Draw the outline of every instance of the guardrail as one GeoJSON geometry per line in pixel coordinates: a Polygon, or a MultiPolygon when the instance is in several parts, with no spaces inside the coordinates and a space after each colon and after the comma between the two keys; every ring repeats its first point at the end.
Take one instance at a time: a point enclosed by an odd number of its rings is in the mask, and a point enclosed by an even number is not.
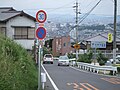
{"type": "Polygon", "coordinates": [[[103,71],[105,75],[106,73],[106,71],[113,71],[113,74],[114,76],[117,71],[117,67],[109,66],[98,66],[86,63],[78,62],[77,61],[78,68],[83,69],[88,71],[95,72],[99,73],[99,71],[103,71]]]}
{"type": "Polygon", "coordinates": [[[113,75],[115,75],[116,72],[117,74],[117,67],[109,66],[99,66],[86,63],[80,62],[75,63],[75,59],[71,59],[70,61],[70,65],[75,66],[76,63],[78,67],[78,68],[92,72],[95,72],[100,73],[98,72],[103,71],[103,72],[105,75],[107,71],[113,71],[113,75]]]}

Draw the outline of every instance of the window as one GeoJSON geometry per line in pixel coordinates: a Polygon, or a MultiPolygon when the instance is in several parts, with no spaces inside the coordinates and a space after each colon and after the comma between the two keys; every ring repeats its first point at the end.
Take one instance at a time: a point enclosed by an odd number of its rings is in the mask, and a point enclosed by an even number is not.
{"type": "Polygon", "coordinates": [[[0,27],[0,34],[1,34],[6,36],[6,27],[0,27]]]}
{"type": "Polygon", "coordinates": [[[66,47],[66,43],[64,43],[63,46],[66,47]]]}
{"type": "Polygon", "coordinates": [[[35,33],[34,28],[22,27],[15,27],[14,38],[15,39],[34,39],[35,33]]]}
{"type": "Polygon", "coordinates": [[[35,36],[35,28],[29,28],[28,31],[28,38],[34,38],[35,36]]]}

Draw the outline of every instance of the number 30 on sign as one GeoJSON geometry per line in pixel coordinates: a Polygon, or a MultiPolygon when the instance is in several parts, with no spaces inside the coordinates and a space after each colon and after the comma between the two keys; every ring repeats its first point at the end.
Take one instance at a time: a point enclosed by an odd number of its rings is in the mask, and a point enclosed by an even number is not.
{"type": "Polygon", "coordinates": [[[45,11],[41,10],[39,10],[36,15],[36,20],[40,23],[44,23],[46,21],[47,15],[45,11]]]}

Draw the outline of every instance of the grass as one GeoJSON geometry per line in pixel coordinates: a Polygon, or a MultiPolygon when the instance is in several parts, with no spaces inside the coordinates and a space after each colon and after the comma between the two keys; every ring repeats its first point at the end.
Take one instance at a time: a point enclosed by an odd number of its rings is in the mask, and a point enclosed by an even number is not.
{"type": "Polygon", "coordinates": [[[13,41],[5,37],[0,35],[0,89],[3,90],[36,90],[37,88],[37,68],[35,67],[35,63],[32,59],[32,58],[27,52],[24,48],[17,44],[13,41]]]}

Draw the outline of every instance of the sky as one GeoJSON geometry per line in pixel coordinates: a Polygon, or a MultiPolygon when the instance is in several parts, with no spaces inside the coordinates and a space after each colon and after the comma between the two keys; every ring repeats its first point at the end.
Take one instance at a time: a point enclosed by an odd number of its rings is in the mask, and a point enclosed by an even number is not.
{"type": "MultiPolygon", "coordinates": [[[[71,15],[75,14],[75,11],[73,7],[75,4],[76,0],[0,0],[0,7],[12,7],[17,10],[22,10],[30,14],[35,15],[37,11],[43,9],[41,10],[45,10],[47,14],[71,14],[71,15]]],[[[114,0],[101,0],[100,4],[93,10],[91,14],[106,15],[114,15],[114,0]]],[[[93,6],[94,8],[95,4],[100,0],[78,0],[79,4],[79,11],[82,13],[86,13],[90,11],[93,6]]],[[[117,6],[117,14],[120,15],[120,0],[117,0],[118,5],[117,6]]]]}

